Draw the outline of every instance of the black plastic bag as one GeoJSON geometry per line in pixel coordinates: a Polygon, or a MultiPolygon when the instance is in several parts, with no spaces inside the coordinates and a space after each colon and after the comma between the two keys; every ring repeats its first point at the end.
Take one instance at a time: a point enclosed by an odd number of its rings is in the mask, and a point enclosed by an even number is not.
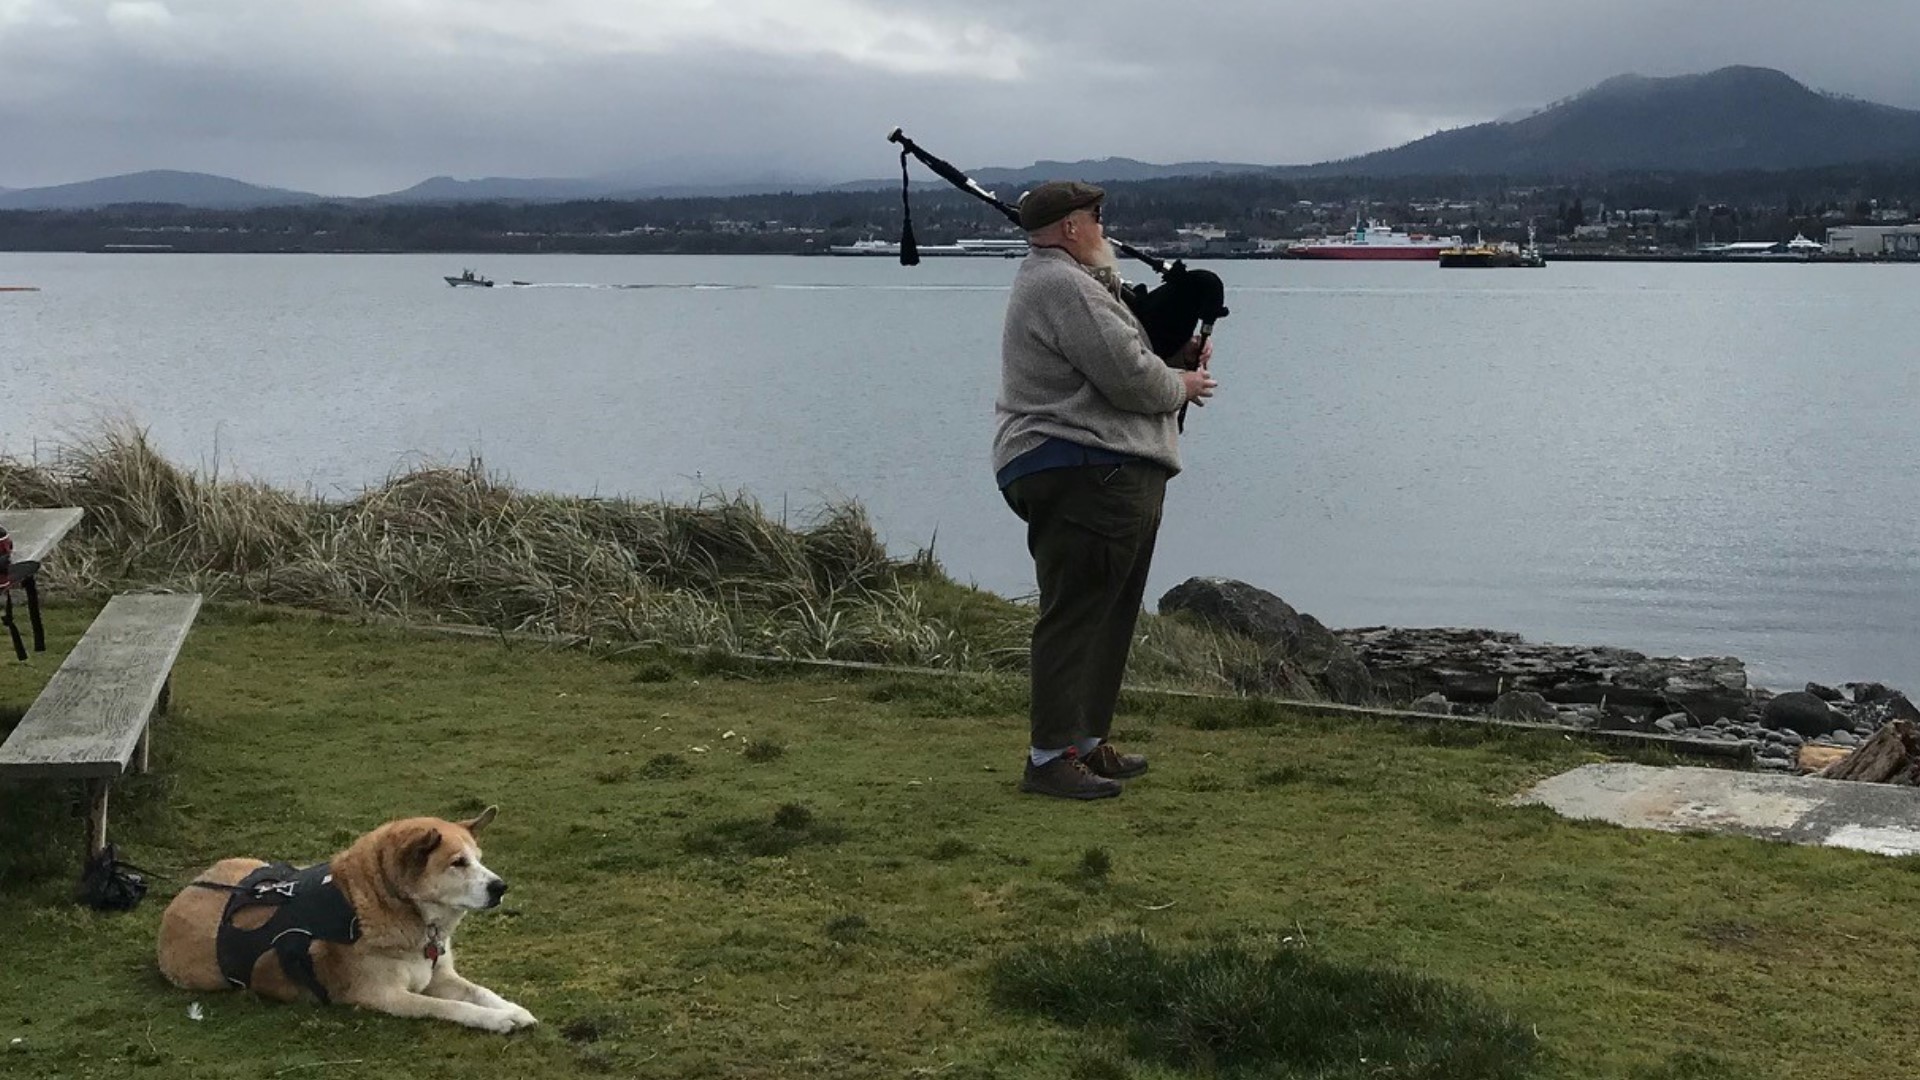
{"type": "Polygon", "coordinates": [[[119,860],[115,846],[110,843],[89,859],[82,873],[78,891],[78,901],[96,910],[131,910],[140,903],[147,891],[149,872],[119,860]]]}

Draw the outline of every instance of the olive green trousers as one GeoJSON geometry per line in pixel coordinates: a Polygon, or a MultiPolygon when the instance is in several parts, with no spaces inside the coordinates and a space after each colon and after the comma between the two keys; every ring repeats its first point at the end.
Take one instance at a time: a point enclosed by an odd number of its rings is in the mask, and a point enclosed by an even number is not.
{"type": "Polygon", "coordinates": [[[1110,730],[1162,516],[1167,471],[1149,462],[1050,469],[1017,478],[1002,491],[1006,502],[1028,526],[1027,545],[1035,564],[1040,610],[1032,638],[1030,714],[1031,746],[1055,750],[1088,738],[1105,739],[1110,730]]]}

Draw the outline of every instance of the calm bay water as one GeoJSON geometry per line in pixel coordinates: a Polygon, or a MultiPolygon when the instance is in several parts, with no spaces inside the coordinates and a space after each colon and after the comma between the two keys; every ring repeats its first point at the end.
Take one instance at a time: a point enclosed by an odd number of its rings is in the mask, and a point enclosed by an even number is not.
{"type": "MultiPolygon", "coordinates": [[[[1739,655],[1764,685],[1874,678],[1920,691],[1920,349],[1909,320],[1920,272],[1910,267],[1557,264],[1538,271],[1442,271],[1427,265],[1220,262],[1233,314],[1217,330],[1218,399],[1189,417],[1185,473],[1173,482],[1150,599],[1192,574],[1230,575],[1271,590],[1331,625],[1475,625],[1563,643],[1612,643],[1658,653],[1739,655]]],[[[1011,596],[1032,591],[1021,528],[993,491],[987,460],[1001,316],[1012,261],[941,259],[907,270],[888,260],[573,256],[136,256],[0,254],[0,284],[37,284],[41,293],[0,294],[0,368],[9,389],[0,452],[24,457],[118,417],[134,418],[174,460],[342,496],[420,462],[465,462],[472,453],[525,488],[680,499],[742,489],[798,516],[833,498],[858,498],[897,554],[930,544],[952,575],[1011,596]],[[439,278],[466,266],[540,287],[450,290],[439,278]]]]}

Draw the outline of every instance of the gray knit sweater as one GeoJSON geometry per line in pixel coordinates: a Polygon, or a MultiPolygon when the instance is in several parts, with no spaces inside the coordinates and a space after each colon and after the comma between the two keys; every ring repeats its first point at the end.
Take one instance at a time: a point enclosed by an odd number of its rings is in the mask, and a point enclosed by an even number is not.
{"type": "Polygon", "coordinates": [[[1150,459],[1176,474],[1180,469],[1175,413],[1186,397],[1179,373],[1152,352],[1146,331],[1128,307],[1064,250],[1036,247],[1021,263],[1012,286],[1004,327],[1002,386],[996,405],[997,428],[993,450],[995,472],[1049,436],[1150,459]]]}

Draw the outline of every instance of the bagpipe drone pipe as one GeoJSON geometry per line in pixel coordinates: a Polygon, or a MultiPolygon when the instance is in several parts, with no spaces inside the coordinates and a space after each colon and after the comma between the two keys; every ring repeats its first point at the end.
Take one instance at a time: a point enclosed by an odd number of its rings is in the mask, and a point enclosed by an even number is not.
{"type": "MultiPolygon", "coordinates": [[[[1110,241],[1119,253],[1144,262],[1162,278],[1158,286],[1129,285],[1122,294],[1147,331],[1155,355],[1170,361],[1178,361],[1182,350],[1197,334],[1203,341],[1211,335],[1215,321],[1227,316],[1222,279],[1211,271],[1190,269],[1181,261],[1166,262],[1123,242],[1110,241]]],[[[901,265],[912,266],[919,262],[907,194],[908,184],[907,160],[910,155],[962,191],[994,207],[1016,225],[1020,222],[1017,207],[998,198],[947,162],[923,150],[897,128],[887,138],[901,146],[903,224],[900,248],[901,265]]]]}

